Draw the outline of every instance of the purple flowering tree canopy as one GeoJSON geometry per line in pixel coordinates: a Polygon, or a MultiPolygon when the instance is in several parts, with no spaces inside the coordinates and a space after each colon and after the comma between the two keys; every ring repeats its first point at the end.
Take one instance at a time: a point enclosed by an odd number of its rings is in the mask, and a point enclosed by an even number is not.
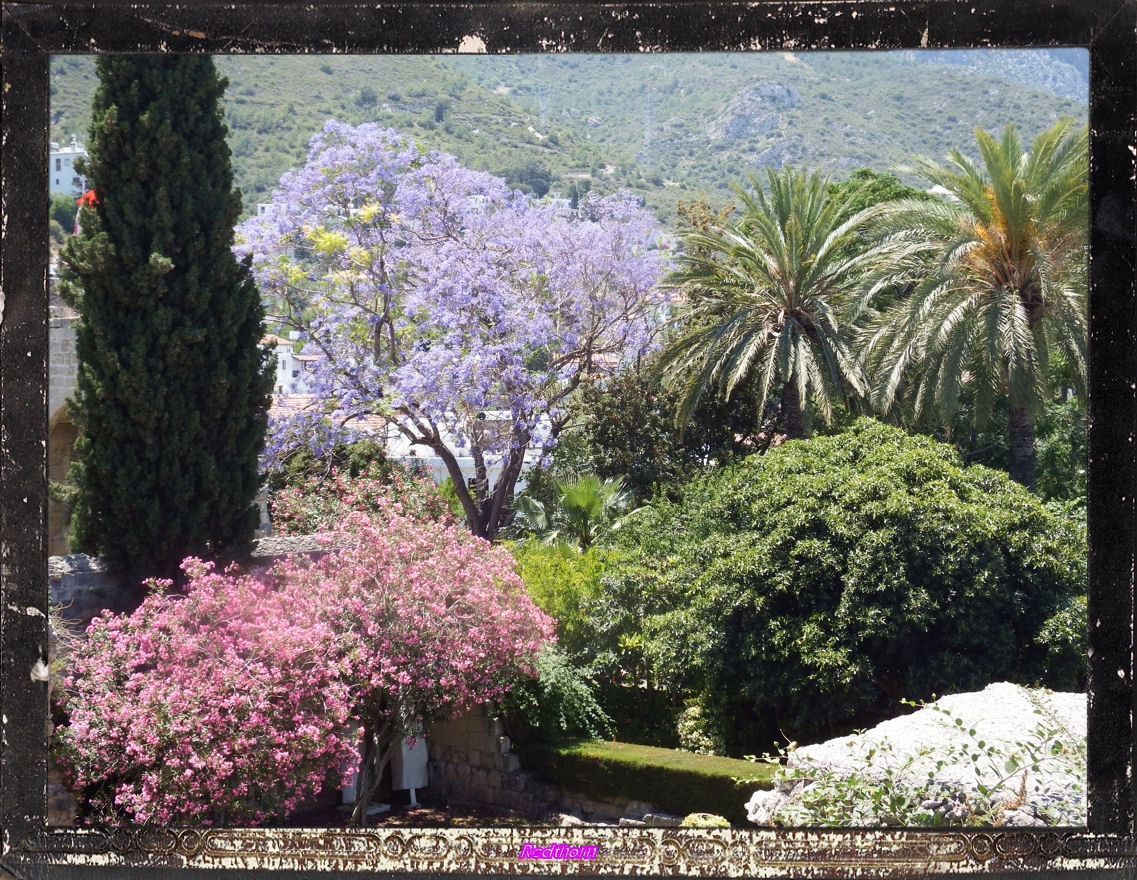
{"type": "Polygon", "coordinates": [[[313,140],[305,167],[284,176],[269,208],[238,229],[238,255],[249,254],[271,317],[302,332],[306,352],[318,355],[308,385],[319,407],[270,426],[269,455],[281,456],[302,441],[318,452],[335,442],[352,439],[348,425],[366,414],[384,416],[412,444],[428,448],[445,463],[472,532],[492,540],[507,513],[527,451],[546,453],[565,423],[565,400],[585,378],[619,370],[651,349],[662,301],[655,288],[665,264],[658,225],[629,192],[585,199],[578,212],[511,190],[501,179],[462,167],[451,155],[420,152],[411,139],[371,123],[355,127],[329,121],[313,140]],[[475,476],[468,483],[460,467],[459,454],[472,456],[475,476]]]}

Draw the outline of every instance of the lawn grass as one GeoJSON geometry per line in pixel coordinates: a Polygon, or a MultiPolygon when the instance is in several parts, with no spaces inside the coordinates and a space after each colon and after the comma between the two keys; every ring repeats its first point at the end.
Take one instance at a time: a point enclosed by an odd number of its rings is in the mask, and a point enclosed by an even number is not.
{"type": "Polygon", "coordinates": [[[569,790],[596,797],[624,796],[649,803],[663,810],[680,815],[696,812],[707,812],[723,816],[736,826],[746,823],[745,804],[755,789],[772,787],[775,767],[762,763],[626,743],[591,740],[573,740],[558,743],[527,746],[519,752],[523,765],[549,781],[569,790]],[[739,778],[751,780],[741,785],[734,780],[739,778]]]}

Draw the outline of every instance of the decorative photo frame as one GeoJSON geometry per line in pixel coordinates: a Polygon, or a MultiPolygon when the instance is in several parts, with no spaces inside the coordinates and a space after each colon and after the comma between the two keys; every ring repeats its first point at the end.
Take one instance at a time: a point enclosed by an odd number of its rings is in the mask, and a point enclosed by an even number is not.
{"type": "Polygon", "coordinates": [[[31,877],[295,876],[401,874],[550,873],[792,877],[887,877],[967,874],[1028,875],[1061,871],[1130,877],[1137,869],[1134,770],[1134,584],[1137,577],[1137,12],[1137,0],[928,0],[756,0],[749,2],[682,0],[618,4],[571,2],[260,2],[130,3],[123,0],[4,2],[2,32],[2,250],[0,260],[0,822],[3,829],[0,876],[31,877]],[[1090,298],[1088,827],[1044,830],[868,830],[588,829],[586,842],[600,847],[596,860],[578,863],[517,860],[522,845],[565,842],[558,829],[123,829],[49,828],[46,824],[47,684],[47,213],[49,62],[51,55],[104,52],[251,53],[647,52],[1085,46],[1090,55],[1090,298]]]}

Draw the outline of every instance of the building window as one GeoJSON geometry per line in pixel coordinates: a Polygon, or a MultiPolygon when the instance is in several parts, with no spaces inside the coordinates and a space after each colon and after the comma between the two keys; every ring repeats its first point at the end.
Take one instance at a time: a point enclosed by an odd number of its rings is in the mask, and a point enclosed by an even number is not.
{"type": "Polygon", "coordinates": [[[55,169],[57,172],[62,170],[62,162],[61,158],[56,158],[55,163],[55,169]]]}

